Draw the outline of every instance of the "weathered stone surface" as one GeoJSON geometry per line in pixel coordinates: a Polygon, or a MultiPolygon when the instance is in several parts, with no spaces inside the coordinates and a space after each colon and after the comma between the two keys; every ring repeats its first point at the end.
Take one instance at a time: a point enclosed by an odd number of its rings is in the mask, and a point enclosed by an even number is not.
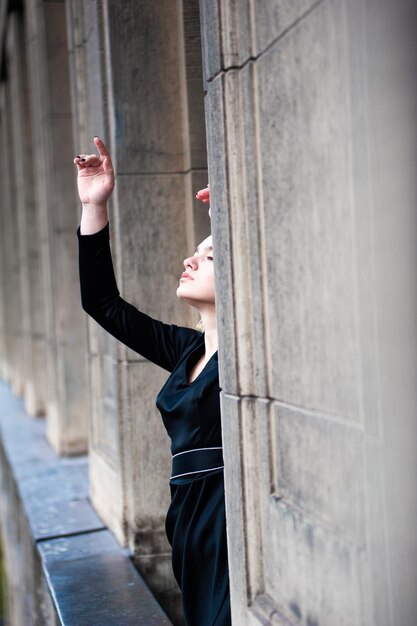
{"type": "MultiPolygon", "coordinates": [[[[128,413],[127,418],[130,428],[126,435],[130,441],[130,449],[126,451],[127,474],[129,495],[132,499],[131,512],[135,517],[131,521],[133,533],[144,530],[164,531],[165,512],[168,508],[170,500],[169,479],[171,472],[171,462],[170,441],[165,429],[159,412],[155,405],[156,395],[168,377],[168,372],[148,362],[135,362],[124,368],[127,379],[127,395],[125,402],[128,413]]],[[[158,551],[169,552],[165,536],[162,545],[158,546],[158,551]]],[[[142,550],[147,550],[145,545],[142,550]]]]}
{"type": "Polygon", "coordinates": [[[384,626],[390,623],[390,584],[388,560],[389,556],[385,533],[385,528],[381,521],[384,515],[385,472],[380,471],[385,464],[385,452],[382,442],[374,441],[368,439],[364,453],[365,459],[365,489],[366,518],[367,526],[373,529],[366,540],[370,558],[366,588],[371,597],[370,601],[373,623],[384,626]]]}
{"type": "Polygon", "coordinates": [[[2,135],[3,143],[3,153],[8,155],[8,159],[3,159],[5,180],[4,187],[4,199],[2,203],[3,239],[2,244],[4,268],[5,319],[6,325],[5,342],[6,352],[9,364],[7,368],[7,380],[11,382],[14,392],[21,395],[24,391],[24,346],[21,292],[22,276],[22,267],[19,255],[19,242],[18,217],[15,205],[15,199],[17,195],[16,184],[14,145],[12,131],[13,126],[11,118],[13,113],[10,84],[3,83],[1,91],[1,111],[3,131],[2,135]]]}
{"type": "MultiPolygon", "coordinates": [[[[221,37],[220,26],[219,5],[218,1],[200,0],[200,14],[202,49],[204,88],[208,89],[208,81],[215,76],[221,67],[222,60],[221,57],[221,37]]],[[[208,139],[210,138],[210,133],[207,133],[208,139]]]]}
{"type": "Polygon", "coordinates": [[[263,553],[267,594],[273,599],[275,608],[290,620],[299,617],[307,623],[333,624],[337,623],[342,625],[366,623],[362,606],[363,567],[361,550],[340,534],[315,521],[311,520],[297,507],[293,507],[284,500],[276,500],[267,507],[267,515],[264,519],[265,528],[270,528],[268,546],[263,553]],[[271,528],[278,529],[271,533],[271,528]]]}
{"type": "Polygon", "coordinates": [[[202,20],[203,55],[205,80],[206,84],[222,71],[241,67],[251,59],[255,59],[276,41],[285,36],[290,29],[296,27],[298,22],[306,18],[321,2],[312,0],[281,0],[265,0],[261,3],[254,0],[231,0],[227,2],[222,2],[210,0],[200,0],[202,20]]]}
{"type": "MultiPolygon", "coordinates": [[[[244,452],[238,445],[233,455],[224,456],[225,466],[224,471],[226,500],[227,537],[229,564],[246,562],[248,544],[244,540],[246,529],[244,507],[241,488],[244,483],[244,452]],[[237,490],[236,485],[240,486],[237,490]]],[[[239,439],[241,432],[240,398],[226,394],[222,391],[220,396],[221,402],[223,445],[226,451],[231,442],[239,439]]],[[[244,568],[236,568],[232,566],[229,573],[230,579],[230,585],[232,616],[232,622],[238,624],[246,622],[246,603],[242,598],[247,598],[249,593],[249,581],[244,568]]],[[[256,545],[255,550],[260,546],[256,545]]]]}
{"type": "Polygon", "coordinates": [[[417,394],[410,378],[417,372],[415,316],[416,233],[415,134],[410,131],[416,110],[415,71],[415,39],[408,28],[416,9],[406,0],[399,5],[352,2],[251,2],[202,3],[202,12],[211,11],[203,30],[209,165],[213,211],[213,236],[222,273],[215,285],[218,296],[219,343],[230,571],[233,620],[239,624],[367,624],[412,623],[415,612],[416,548],[412,526],[417,516],[415,480],[417,394]]]}
{"type": "MultiPolygon", "coordinates": [[[[262,194],[258,178],[261,161],[259,150],[259,128],[257,94],[253,87],[257,72],[251,62],[240,72],[232,70],[225,75],[222,89],[225,111],[233,106],[237,112],[232,116],[226,116],[224,130],[226,142],[225,149],[227,155],[233,155],[233,162],[228,167],[227,201],[217,211],[221,238],[226,237],[222,213],[227,210],[229,214],[230,246],[236,256],[232,269],[235,286],[232,291],[234,314],[237,321],[234,329],[236,346],[238,369],[230,378],[237,385],[223,387],[226,392],[250,395],[269,396],[268,365],[271,359],[270,343],[267,336],[268,319],[258,302],[265,302],[268,290],[265,251],[266,244],[265,221],[262,202],[262,194]]],[[[217,234],[216,220],[214,216],[214,230],[217,234]]],[[[219,279],[227,282],[226,276],[219,279]]]]}
{"type": "Polygon", "coordinates": [[[107,354],[103,354],[100,358],[91,357],[91,368],[96,370],[92,375],[92,382],[94,377],[95,385],[91,387],[91,391],[96,397],[96,405],[94,413],[94,421],[90,423],[91,445],[95,448],[116,472],[120,469],[121,452],[120,445],[120,431],[122,415],[122,405],[119,393],[122,369],[120,363],[107,354]]]}
{"type": "Polygon", "coordinates": [[[63,624],[82,623],[86,625],[107,624],[116,626],[122,623],[128,626],[142,622],[154,626],[170,623],[132,565],[109,532],[105,530],[97,533],[52,540],[40,544],[40,553],[48,571],[50,584],[56,596],[63,624]],[[103,589],[106,590],[103,599],[103,589]]]}
{"type": "Polygon", "coordinates": [[[152,0],[124,3],[108,0],[107,8],[109,43],[112,62],[113,112],[114,134],[115,138],[114,157],[119,173],[127,174],[182,171],[186,169],[187,147],[183,140],[185,131],[184,124],[186,118],[183,114],[184,98],[184,73],[181,42],[179,35],[182,17],[180,10],[180,3],[163,0],[156,5],[152,0]],[[118,71],[121,65],[125,68],[123,72],[118,71]]]}
{"type": "Polygon", "coordinates": [[[305,413],[274,403],[274,424],[270,427],[276,438],[271,442],[272,452],[272,462],[278,482],[274,489],[275,496],[297,504],[307,513],[343,532],[360,545],[365,542],[364,511],[364,498],[362,480],[364,469],[363,435],[361,431],[320,414],[305,413]]]}
{"type": "Polygon", "coordinates": [[[344,52],[335,30],[332,37],[324,37],[329,21],[334,20],[342,30],[342,19],[336,6],[322,5],[287,38],[278,44],[259,60],[260,135],[263,170],[263,193],[265,200],[265,217],[268,290],[268,304],[271,317],[279,316],[279,324],[271,324],[270,339],[273,346],[271,395],[307,407],[321,408],[357,419],[358,397],[356,295],[352,271],[353,229],[349,167],[349,150],[351,131],[346,107],[347,89],[346,77],[340,68],[344,52]],[[315,36],[326,40],[326,48],[314,46],[315,36]],[[271,71],[280,75],[280,81],[270,82],[271,71]],[[296,50],[303,50],[301,57],[296,61],[296,50]],[[285,117],[285,125],[276,123],[285,117]],[[320,90],[316,89],[320,76],[320,90]]]}
{"type": "Polygon", "coordinates": [[[89,487],[89,494],[90,500],[94,503],[94,507],[105,524],[109,527],[121,546],[126,546],[126,528],[123,515],[126,495],[122,489],[120,467],[112,465],[101,450],[92,448],[90,453],[89,476],[90,480],[89,487]]]}
{"type": "Polygon", "coordinates": [[[252,4],[255,24],[254,28],[256,35],[255,55],[257,56],[263,53],[267,47],[280,38],[286,36],[288,31],[292,28],[297,28],[298,22],[310,18],[310,12],[316,10],[321,3],[320,0],[283,0],[279,2],[275,0],[267,0],[260,5],[254,0],[249,0],[249,4],[252,4]]]}
{"type": "Polygon", "coordinates": [[[20,285],[14,285],[21,291],[22,313],[22,333],[23,349],[22,372],[24,379],[24,396],[28,412],[34,416],[44,412],[45,378],[43,368],[36,366],[45,358],[43,341],[36,341],[36,337],[42,337],[42,308],[39,296],[41,292],[38,238],[34,200],[32,153],[31,142],[26,139],[31,136],[30,115],[28,95],[26,60],[24,50],[23,20],[21,14],[13,13],[10,17],[7,38],[7,50],[9,67],[11,98],[13,113],[11,117],[12,126],[13,152],[15,160],[16,194],[13,209],[16,213],[18,230],[18,253],[21,272],[20,285]]]}
{"type": "Polygon", "coordinates": [[[28,0],[25,13],[26,39],[29,76],[29,88],[34,152],[35,197],[38,210],[38,233],[42,273],[44,325],[46,341],[46,371],[47,375],[46,406],[48,425],[47,436],[56,450],[63,454],[72,454],[85,451],[88,426],[86,420],[88,401],[86,379],[85,339],[82,309],[76,305],[79,301],[78,273],[74,235],[76,224],[73,200],[73,173],[69,166],[73,157],[71,129],[69,77],[65,14],[65,3],[36,2],[28,0]]]}
{"type": "Polygon", "coordinates": [[[203,77],[200,19],[199,3],[194,0],[183,0],[182,5],[183,36],[185,74],[186,108],[187,112],[186,123],[188,127],[187,131],[189,147],[189,156],[187,169],[205,169],[207,165],[207,158],[206,135],[203,128],[204,110],[203,77]]]}
{"type": "Polygon", "coordinates": [[[43,623],[51,626],[77,624],[138,624],[171,624],[133,565],[128,553],[119,546],[114,537],[104,526],[86,497],[88,489],[88,457],[66,459],[58,458],[45,439],[45,420],[33,420],[24,412],[22,400],[15,398],[4,383],[0,385],[0,428],[1,436],[0,455],[1,497],[0,513],[3,543],[2,548],[7,574],[8,618],[15,624],[33,625],[43,623]]]}
{"type": "Polygon", "coordinates": [[[213,237],[213,246],[219,251],[214,257],[214,262],[216,298],[216,309],[218,324],[222,338],[219,342],[219,366],[220,384],[225,391],[236,390],[238,385],[236,360],[237,356],[235,333],[235,326],[236,322],[233,302],[232,263],[230,222],[228,217],[229,209],[229,190],[226,165],[227,151],[225,127],[223,94],[224,84],[224,77],[220,76],[210,84],[205,103],[206,107],[206,120],[208,143],[208,158],[210,178],[210,187],[211,217],[213,237]],[[227,371],[227,379],[223,373],[227,371]]]}

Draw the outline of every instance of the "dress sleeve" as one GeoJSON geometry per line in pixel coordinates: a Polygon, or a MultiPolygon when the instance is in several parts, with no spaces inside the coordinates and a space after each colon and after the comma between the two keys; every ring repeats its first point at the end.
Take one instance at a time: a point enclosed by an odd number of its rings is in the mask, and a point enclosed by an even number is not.
{"type": "Polygon", "coordinates": [[[82,236],[79,225],[77,232],[79,247],[79,272],[82,308],[107,331],[130,348],[166,370],[172,371],[179,360],[184,350],[201,335],[199,331],[171,324],[166,324],[147,315],[120,297],[115,277],[111,254],[109,224],[108,222],[105,227],[96,233],[82,236]]]}

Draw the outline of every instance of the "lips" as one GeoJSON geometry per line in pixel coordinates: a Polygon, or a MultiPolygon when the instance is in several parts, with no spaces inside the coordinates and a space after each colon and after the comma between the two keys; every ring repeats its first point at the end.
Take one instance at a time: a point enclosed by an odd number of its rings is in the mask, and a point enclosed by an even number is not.
{"type": "Polygon", "coordinates": [[[184,272],[181,276],[181,278],[188,278],[192,280],[192,277],[186,272],[184,272]]]}

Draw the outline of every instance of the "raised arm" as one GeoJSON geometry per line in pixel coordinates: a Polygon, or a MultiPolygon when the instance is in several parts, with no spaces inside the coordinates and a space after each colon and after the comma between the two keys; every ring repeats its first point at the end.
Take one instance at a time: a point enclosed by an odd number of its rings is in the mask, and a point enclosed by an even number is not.
{"type": "Polygon", "coordinates": [[[114,175],[110,156],[103,142],[97,136],[94,140],[100,155],[78,155],[74,160],[78,170],[78,189],[83,208],[81,222],[77,230],[79,245],[79,264],[81,299],[83,309],[111,334],[136,352],[167,370],[172,371],[184,350],[202,335],[196,330],[167,324],[152,318],[121,298],[116,282],[111,255],[107,203],[114,187],[114,175]]]}

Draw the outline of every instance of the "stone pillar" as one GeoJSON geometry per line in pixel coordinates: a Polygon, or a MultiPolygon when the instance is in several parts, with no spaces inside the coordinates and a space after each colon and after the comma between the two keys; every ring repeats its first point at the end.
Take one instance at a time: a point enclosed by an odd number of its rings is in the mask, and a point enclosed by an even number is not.
{"type": "Polygon", "coordinates": [[[46,384],[44,325],[44,309],[42,297],[40,254],[40,245],[37,221],[33,174],[32,147],[32,131],[30,123],[30,115],[23,22],[23,14],[16,11],[10,14],[8,21],[7,48],[7,69],[13,114],[10,119],[11,125],[16,191],[12,209],[16,214],[19,263],[21,269],[20,292],[22,331],[22,353],[21,374],[23,381],[25,404],[28,413],[34,416],[44,413],[46,384]]]}
{"type": "MultiPolygon", "coordinates": [[[[7,344],[6,304],[5,299],[3,296],[0,300],[0,378],[7,381],[8,373],[7,344]]],[[[4,250],[6,213],[4,205],[0,207],[0,293],[6,294],[6,278],[7,280],[6,267],[5,250],[4,250]]],[[[5,149],[4,133],[4,129],[0,120],[0,150],[5,149]]],[[[4,160],[0,160],[0,174],[1,180],[4,180],[5,168],[4,160]]],[[[0,86],[0,112],[2,109],[1,102],[3,86],[0,86]]]]}
{"type": "Polygon", "coordinates": [[[410,34],[416,11],[408,0],[395,4],[334,1],[292,3],[201,0],[208,148],[219,328],[219,359],[225,457],[226,498],[233,624],[282,624],[412,624],[415,619],[416,549],[413,528],[416,520],[416,391],[416,344],[415,340],[416,280],[416,108],[415,37],[410,34]]]}
{"type": "MultiPolygon", "coordinates": [[[[121,296],[154,318],[193,327],[199,316],[176,298],[175,292],[182,269],[182,261],[209,232],[210,226],[206,210],[193,200],[194,192],[207,184],[206,158],[198,2],[165,0],[157,3],[146,0],[123,2],[109,0],[105,2],[67,2],[75,144],[80,152],[94,151],[93,134],[101,135],[109,146],[116,172],[116,185],[109,208],[112,253],[121,296]]],[[[136,564],[161,603],[171,615],[179,615],[177,590],[170,565],[170,549],[165,537],[164,521],[169,502],[170,451],[168,438],[155,405],[155,398],[167,377],[167,373],[116,341],[89,319],[88,323],[90,378],[92,413],[90,447],[91,498],[96,509],[121,542],[134,550],[136,564]]]]}
{"type": "Polygon", "coordinates": [[[88,401],[86,379],[87,370],[85,337],[83,330],[83,316],[79,306],[77,247],[74,234],[77,222],[74,209],[74,176],[71,166],[73,154],[71,111],[65,7],[65,2],[54,2],[27,0],[25,7],[29,80],[34,146],[33,156],[34,164],[35,196],[39,212],[39,234],[41,256],[46,345],[47,397],[46,406],[48,426],[47,435],[55,450],[61,454],[75,454],[85,451],[87,443],[88,421],[88,401]]]}
{"type": "Polygon", "coordinates": [[[1,102],[2,149],[7,158],[2,157],[2,171],[3,177],[1,211],[2,219],[1,230],[3,266],[3,287],[2,291],[4,311],[4,337],[3,342],[5,359],[3,367],[5,378],[11,385],[13,392],[19,395],[24,395],[24,351],[22,306],[21,295],[22,267],[19,253],[20,245],[19,241],[18,218],[15,199],[17,195],[15,171],[15,161],[12,128],[12,119],[13,115],[10,83],[5,81],[1,85],[1,102]]]}
{"type": "MultiPolygon", "coordinates": [[[[3,200],[0,204],[0,288],[2,296],[0,300],[0,375],[3,380],[9,382],[11,378],[11,370],[9,357],[10,351],[10,340],[8,318],[8,306],[9,298],[7,297],[10,288],[10,284],[8,278],[9,258],[7,254],[7,243],[10,232],[9,207],[8,172],[9,168],[7,160],[2,158],[0,161],[0,172],[1,180],[6,182],[3,186],[3,200]]],[[[8,146],[7,127],[4,122],[5,118],[5,93],[6,89],[4,81],[0,85],[0,150],[3,155],[8,146]]]]}

